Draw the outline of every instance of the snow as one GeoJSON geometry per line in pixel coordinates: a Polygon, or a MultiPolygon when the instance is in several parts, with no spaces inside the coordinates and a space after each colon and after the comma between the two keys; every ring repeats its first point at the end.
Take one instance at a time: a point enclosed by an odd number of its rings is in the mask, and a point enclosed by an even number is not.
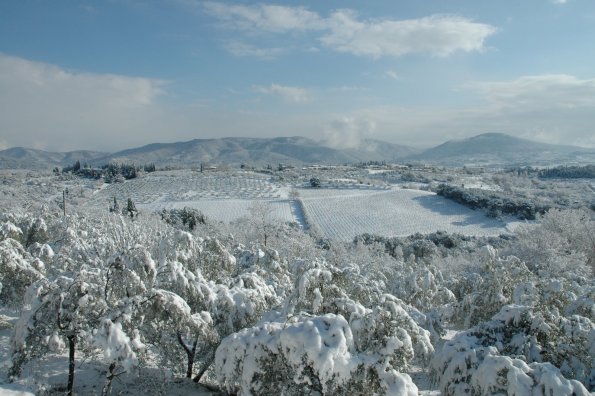
{"type": "MultiPolygon", "coordinates": [[[[67,351],[27,364],[23,371],[23,375],[13,383],[9,383],[6,376],[10,363],[10,338],[19,313],[3,308],[0,312],[0,396],[32,396],[38,394],[45,394],[52,389],[61,388],[65,389],[68,361],[67,351]]],[[[171,376],[166,368],[145,367],[139,372],[127,373],[119,377],[113,384],[113,394],[141,394],[147,396],[156,396],[166,394],[185,396],[195,395],[202,396],[213,394],[209,391],[190,380],[175,378],[171,376]]],[[[105,382],[105,377],[108,366],[100,362],[83,360],[77,357],[76,361],[75,394],[84,395],[94,395],[101,394],[101,389],[105,382]]]]}
{"type": "Polygon", "coordinates": [[[187,171],[170,172],[159,172],[121,183],[110,184],[94,194],[86,205],[108,208],[115,196],[122,203],[131,197],[139,210],[159,211],[163,209],[181,209],[185,207],[198,209],[211,219],[228,223],[250,215],[250,209],[256,202],[267,202],[272,210],[271,217],[282,222],[297,222],[303,230],[311,226],[320,230],[324,237],[350,242],[354,236],[364,233],[370,233],[388,236],[403,236],[417,233],[430,233],[439,230],[468,235],[489,236],[512,232],[518,224],[510,218],[503,221],[488,218],[480,211],[474,211],[430,192],[378,185],[361,184],[352,179],[336,178],[324,183],[324,189],[299,188],[300,201],[288,199],[290,187],[280,183],[267,176],[254,173],[238,174],[229,173],[213,174],[203,174],[187,171]]]}
{"type": "MultiPolygon", "coordinates": [[[[356,354],[353,336],[348,323],[341,315],[327,314],[315,317],[293,317],[287,323],[268,322],[256,327],[245,329],[224,339],[216,353],[215,368],[220,383],[227,391],[234,392],[239,391],[242,395],[265,394],[272,378],[267,378],[267,362],[273,365],[284,364],[295,385],[304,384],[312,385],[314,380],[318,380],[323,394],[336,392],[348,383],[356,370],[364,363],[365,359],[356,354]]],[[[417,395],[417,388],[409,375],[392,370],[378,369],[378,375],[388,395],[417,395]]]]}
{"type": "MultiPolygon", "coordinates": [[[[250,215],[250,208],[257,202],[264,202],[261,200],[235,199],[200,199],[202,200],[166,202],[142,205],[142,204],[137,205],[139,210],[146,209],[157,211],[163,209],[181,209],[185,207],[192,208],[199,210],[206,216],[211,219],[228,223],[250,215]]],[[[283,222],[293,222],[295,220],[289,200],[264,200],[270,204],[271,212],[271,218],[283,222]]]]}
{"type": "Polygon", "coordinates": [[[507,224],[499,220],[487,218],[482,211],[474,211],[430,192],[396,188],[389,190],[309,189],[300,189],[301,198],[310,222],[318,226],[325,237],[349,242],[358,234],[369,233],[387,236],[407,236],[417,232],[430,233],[439,230],[467,235],[490,236],[508,233],[507,224]]]}
{"type": "MultiPolygon", "coordinates": [[[[105,188],[77,209],[95,205],[104,218],[99,220],[87,214],[46,214],[37,229],[48,234],[24,248],[20,244],[38,215],[27,216],[28,223],[8,214],[0,233],[0,248],[0,276],[6,295],[16,283],[8,270],[23,275],[26,286],[39,276],[49,276],[65,287],[79,276],[81,291],[71,290],[80,312],[90,312],[98,301],[90,297],[106,294],[101,269],[118,259],[125,270],[111,279],[110,297],[119,281],[127,286],[118,299],[117,310],[81,333],[80,346],[93,340],[93,354],[77,350],[75,392],[79,394],[99,394],[106,381],[107,368],[113,360],[126,372],[114,382],[113,394],[207,394],[203,388],[189,380],[172,377],[181,375],[177,362],[156,367],[158,354],[177,353],[176,332],[183,329],[186,344],[194,332],[223,342],[216,354],[218,363],[204,377],[207,383],[218,377],[223,391],[245,394],[298,394],[308,385],[310,391],[340,394],[355,381],[367,390],[373,381],[376,387],[371,393],[437,395],[436,382],[446,394],[587,394],[583,385],[591,386],[592,357],[595,353],[594,290],[591,278],[573,276],[545,278],[528,277],[530,259],[500,258],[499,253],[507,254],[507,244],[495,244],[499,249],[465,243],[469,251],[453,248],[456,253],[445,264],[461,260],[460,271],[439,273],[433,256],[426,261],[393,261],[386,255],[370,256],[362,245],[354,255],[339,250],[315,258],[306,250],[302,269],[272,240],[282,254],[255,244],[248,248],[221,234],[198,235],[166,227],[156,215],[131,219],[105,214],[111,193],[134,196],[143,211],[190,206],[201,210],[214,220],[232,221],[247,214],[255,202],[269,202],[273,210],[272,220],[301,218],[325,236],[348,241],[361,232],[395,235],[442,230],[477,235],[492,235],[512,229],[513,223],[495,220],[425,191],[357,185],[351,179],[337,180],[320,189],[302,188],[299,199],[288,200],[288,188],[268,177],[249,174],[240,177],[227,174],[203,176],[185,172],[149,176],[105,188]],[[461,318],[447,317],[441,324],[455,327],[442,336],[431,327],[433,339],[424,327],[433,326],[433,314],[453,315],[469,294],[466,286],[485,299],[470,300],[478,314],[491,307],[500,311],[476,322],[484,325],[461,331],[461,318]],[[130,329],[132,317],[129,292],[138,297],[140,292],[152,302],[137,313],[147,324],[160,322],[163,327],[163,352],[156,352],[156,342],[142,329],[130,329]],[[439,289],[451,286],[456,295],[446,288],[451,298],[436,297],[439,289]],[[116,253],[105,241],[122,236],[116,253]],[[431,356],[435,373],[432,382],[426,369],[431,356]],[[102,221],[112,222],[109,228],[98,227],[102,221]],[[396,286],[406,291],[394,297],[396,286]],[[478,271],[467,275],[465,265],[478,271]],[[99,286],[99,294],[85,293],[99,286]],[[542,362],[548,359],[559,368],[542,362]],[[270,389],[271,381],[281,384],[270,389]]],[[[23,375],[12,384],[7,383],[10,332],[17,330],[16,344],[28,330],[28,310],[20,303],[23,315],[17,324],[17,311],[0,316],[0,394],[34,394],[60,392],[65,388],[67,360],[63,333],[44,332],[39,344],[49,346],[51,353],[24,363],[23,375]]]]}

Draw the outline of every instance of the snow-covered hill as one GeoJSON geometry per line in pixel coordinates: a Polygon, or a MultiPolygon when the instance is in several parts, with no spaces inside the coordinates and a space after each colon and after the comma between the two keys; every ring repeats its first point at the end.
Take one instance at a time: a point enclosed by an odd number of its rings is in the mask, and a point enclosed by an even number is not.
{"type": "Polygon", "coordinates": [[[408,158],[412,160],[449,165],[462,165],[466,164],[481,165],[554,165],[560,163],[576,163],[583,164],[587,162],[595,162],[595,149],[572,146],[548,144],[515,137],[501,133],[486,133],[469,138],[458,140],[452,140],[408,158]]]}
{"type": "Polygon", "coordinates": [[[301,137],[279,137],[277,138],[239,138],[197,139],[185,142],[167,143],[155,143],[110,154],[85,151],[66,153],[55,153],[23,148],[16,148],[0,151],[0,168],[13,168],[38,169],[69,165],[78,160],[92,164],[102,164],[110,162],[143,164],[153,163],[159,166],[177,166],[184,167],[199,166],[201,163],[256,166],[286,164],[300,165],[305,164],[331,164],[354,163],[364,161],[395,161],[417,152],[414,148],[389,143],[371,140],[364,141],[359,148],[335,149],[310,139],[301,137]]]}
{"type": "Polygon", "coordinates": [[[100,157],[104,157],[106,153],[93,151],[81,150],[66,152],[50,152],[41,150],[19,147],[15,147],[0,151],[0,169],[51,169],[52,167],[59,166],[61,167],[74,164],[77,160],[83,162],[90,162],[95,159],[100,157]]]}
{"type": "Polygon", "coordinates": [[[195,167],[205,164],[238,166],[242,164],[249,166],[257,166],[285,164],[295,165],[312,164],[342,164],[372,161],[433,163],[443,165],[546,165],[595,163],[595,148],[590,148],[545,144],[500,133],[488,133],[461,140],[452,140],[422,152],[411,147],[375,140],[363,140],[357,148],[334,148],[312,139],[300,137],[196,139],[184,142],[150,144],[113,153],[103,153],[91,151],[77,151],[59,153],[23,148],[13,148],[0,151],[0,169],[48,169],[72,165],[76,160],[93,165],[101,165],[109,162],[143,164],[153,163],[158,166],[195,167]]]}

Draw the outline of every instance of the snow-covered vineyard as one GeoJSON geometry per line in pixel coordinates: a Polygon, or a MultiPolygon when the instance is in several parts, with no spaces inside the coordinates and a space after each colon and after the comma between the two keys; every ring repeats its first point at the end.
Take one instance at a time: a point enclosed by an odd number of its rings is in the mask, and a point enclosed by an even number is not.
{"type": "Polygon", "coordinates": [[[587,395],[595,390],[595,219],[588,209],[552,210],[535,222],[513,226],[430,193],[393,186],[340,182],[319,189],[262,175],[192,175],[188,173],[145,176],[130,182],[99,185],[92,181],[43,175],[4,174],[0,203],[0,394],[109,394],[372,395],[495,395],[587,395]],[[125,211],[113,209],[114,197],[125,211]],[[125,204],[128,198],[137,204],[135,210],[125,204]]]}
{"type": "Polygon", "coordinates": [[[300,216],[304,216],[310,225],[318,230],[324,237],[342,241],[351,241],[356,236],[363,233],[373,233],[388,236],[406,236],[417,232],[426,233],[441,230],[469,235],[492,236],[507,232],[515,226],[515,222],[490,219],[479,213],[430,192],[383,185],[366,185],[348,179],[328,184],[324,188],[314,189],[301,185],[295,187],[272,180],[270,176],[247,173],[242,176],[215,175],[184,171],[177,171],[104,186],[85,204],[91,207],[106,207],[114,197],[123,202],[130,197],[139,208],[152,211],[187,207],[199,210],[211,219],[226,222],[231,222],[250,215],[250,209],[255,202],[266,201],[270,207],[270,217],[281,222],[300,222],[300,216]],[[290,197],[292,188],[296,196],[290,197]]]}

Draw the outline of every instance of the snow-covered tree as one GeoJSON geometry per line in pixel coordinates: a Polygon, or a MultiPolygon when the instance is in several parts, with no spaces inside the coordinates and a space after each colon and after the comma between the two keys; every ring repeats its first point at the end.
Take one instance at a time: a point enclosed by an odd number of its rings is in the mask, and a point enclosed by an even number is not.
{"type": "Polygon", "coordinates": [[[74,382],[75,354],[76,350],[81,348],[78,342],[85,343],[89,334],[97,327],[107,307],[103,299],[99,271],[83,271],[74,278],[63,276],[50,280],[44,278],[32,285],[26,304],[31,307],[22,313],[17,323],[12,340],[12,365],[10,369],[10,376],[19,376],[23,365],[32,358],[37,358],[49,353],[57,346],[64,345],[64,338],[67,342],[69,354],[68,383],[68,393],[72,394],[74,382]]]}
{"type": "Polygon", "coordinates": [[[542,392],[537,394],[589,394],[585,388],[593,386],[593,352],[595,348],[595,325],[585,318],[577,316],[569,318],[549,316],[534,312],[528,307],[513,305],[504,306],[492,319],[457,335],[453,340],[447,342],[432,358],[431,367],[443,393],[450,395],[466,393],[479,394],[506,392],[510,394],[521,394],[542,392]],[[516,389],[527,389],[524,393],[516,389]]]}

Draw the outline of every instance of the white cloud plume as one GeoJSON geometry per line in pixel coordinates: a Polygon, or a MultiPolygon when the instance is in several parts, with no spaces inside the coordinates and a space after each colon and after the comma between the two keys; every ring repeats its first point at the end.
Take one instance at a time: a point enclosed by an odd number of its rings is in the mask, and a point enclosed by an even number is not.
{"type": "Polygon", "coordinates": [[[269,86],[264,87],[262,86],[255,86],[254,90],[261,93],[277,95],[287,102],[298,103],[303,103],[309,101],[311,98],[310,92],[305,88],[289,86],[284,86],[276,84],[272,84],[269,86]]]}
{"type": "Polygon", "coordinates": [[[231,5],[215,2],[206,2],[205,7],[207,12],[220,20],[226,27],[249,32],[287,33],[294,32],[317,32],[319,43],[333,51],[349,53],[354,55],[374,57],[391,56],[397,57],[415,53],[423,53],[435,56],[447,56],[457,51],[469,52],[482,50],[486,39],[497,31],[493,26],[476,22],[463,17],[451,15],[435,15],[422,18],[405,20],[379,19],[362,20],[353,10],[346,9],[334,11],[327,19],[302,7],[297,7],[259,4],[250,6],[238,5],[231,5]]]}
{"type": "Polygon", "coordinates": [[[370,138],[376,129],[376,122],[368,117],[357,117],[346,116],[333,119],[325,129],[323,139],[328,146],[339,149],[344,149],[361,147],[364,140],[370,138]]]}

